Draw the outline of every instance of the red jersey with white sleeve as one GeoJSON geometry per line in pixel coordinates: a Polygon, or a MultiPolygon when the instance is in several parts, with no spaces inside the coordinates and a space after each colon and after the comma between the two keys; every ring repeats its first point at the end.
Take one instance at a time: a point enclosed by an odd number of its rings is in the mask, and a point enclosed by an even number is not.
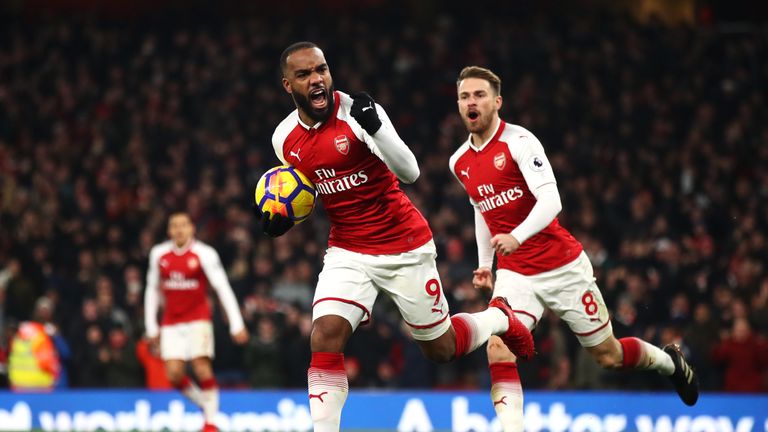
{"type": "Polygon", "coordinates": [[[177,248],[171,240],[155,245],[150,252],[145,298],[145,324],[147,336],[153,337],[159,334],[157,315],[162,297],[164,305],[161,325],[165,326],[202,320],[211,321],[211,306],[207,295],[209,285],[215,290],[224,309],[230,324],[230,332],[234,334],[245,328],[236,298],[233,293],[217,252],[205,243],[193,239],[185,247],[177,248]]]}
{"type": "Polygon", "coordinates": [[[345,93],[334,91],[334,113],[324,122],[311,127],[302,123],[296,109],[277,126],[272,138],[275,153],[282,163],[294,166],[314,183],[330,221],[329,245],[359,253],[372,254],[395,254],[413,250],[425,244],[433,237],[425,219],[399,187],[398,176],[402,181],[413,182],[418,176],[418,168],[413,155],[397,134],[383,108],[376,103],[376,109],[382,124],[381,128],[371,137],[350,114],[352,99],[345,93]]]}
{"type": "MultiPolygon", "coordinates": [[[[490,237],[499,234],[509,234],[528,218],[537,201],[535,192],[548,185],[554,186],[556,182],[554,174],[540,142],[531,132],[519,126],[499,121],[498,129],[492,138],[480,147],[474,146],[469,138],[450,158],[450,170],[464,187],[469,195],[476,212],[476,228],[481,266],[492,267],[492,255],[489,251],[490,262],[483,262],[483,250],[491,250],[490,237]],[[483,231],[490,233],[483,235],[483,231]]],[[[542,229],[526,239],[522,239],[520,247],[513,253],[507,256],[497,255],[497,268],[510,270],[525,275],[533,275],[556,269],[575,260],[582,251],[582,245],[565,229],[561,226],[556,217],[542,229]]]]}

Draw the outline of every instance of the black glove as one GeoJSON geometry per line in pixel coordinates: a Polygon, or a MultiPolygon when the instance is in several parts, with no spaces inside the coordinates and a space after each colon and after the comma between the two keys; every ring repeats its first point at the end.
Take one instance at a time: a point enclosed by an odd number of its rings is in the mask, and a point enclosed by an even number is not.
{"type": "Polygon", "coordinates": [[[359,92],[351,95],[353,102],[351,109],[351,115],[365,130],[369,135],[373,135],[378,131],[382,124],[382,123],[377,113],[373,98],[368,94],[364,92],[359,92]]]}
{"type": "Polygon", "coordinates": [[[257,218],[261,220],[262,231],[267,235],[271,237],[278,237],[286,233],[291,228],[294,226],[294,221],[280,214],[271,215],[270,212],[261,212],[258,206],[254,205],[253,210],[257,218]]]}

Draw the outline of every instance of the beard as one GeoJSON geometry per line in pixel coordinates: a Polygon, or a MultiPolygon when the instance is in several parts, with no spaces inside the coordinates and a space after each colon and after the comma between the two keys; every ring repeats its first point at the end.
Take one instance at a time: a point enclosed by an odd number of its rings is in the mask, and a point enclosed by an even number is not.
{"type": "Polygon", "coordinates": [[[291,95],[297,107],[306,114],[313,120],[317,122],[323,122],[329,118],[334,109],[335,104],[334,97],[334,87],[332,83],[328,88],[325,89],[327,103],[325,107],[319,110],[314,108],[309,100],[308,96],[299,93],[294,91],[291,95]]]}
{"type": "Polygon", "coordinates": [[[471,133],[481,134],[488,130],[488,129],[492,127],[493,117],[489,115],[483,115],[478,121],[474,122],[470,122],[466,117],[462,117],[462,120],[465,125],[466,129],[471,133]]]}

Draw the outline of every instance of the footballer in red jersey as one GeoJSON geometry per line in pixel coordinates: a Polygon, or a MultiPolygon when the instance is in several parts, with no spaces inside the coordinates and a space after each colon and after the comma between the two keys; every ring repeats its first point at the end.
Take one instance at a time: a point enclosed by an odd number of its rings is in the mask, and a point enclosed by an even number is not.
{"type": "MultiPolygon", "coordinates": [[[[562,207],[554,173],[541,143],[532,133],[522,127],[505,122],[499,117],[501,80],[491,70],[471,65],[462,70],[457,81],[458,110],[470,136],[449,159],[450,170],[466,190],[475,212],[475,226],[479,266],[474,272],[473,283],[477,288],[493,289],[493,295],[506,298],[521,321],[531,329],[535,327],[545,308],[549,308],[568,324],[582,345],[603,368],[650,369],[669,376],[683,402],[692,406],[698,398],[698,380],[676,345],[669,345],[661,349],[636,338],[616,339],[613,335],[609,314],[595,281],[592,266],[581,245],[556,219],[562,207]],[[496,282],[491,278],[495,252],[497,261],[496,282]]],[[[521,431],[523,426],[522,393],[514,357],[503,344],[491,339],[487,349],[491,372],[494,406],[505,431],[521,431]],[[495,403],[506,397],[505,403],[495,403]]]]}
{"type": "Polygon", "coordinates": [[[219,394],[211,363],[214,353],[213,330],[211,320],[211,306],[208,295],[209,286],[216,292],[227,316],[233,340],[240,345],[247,342],[249,336],[244,324],[237,301],[233,293],[217,252],[213,248],[194,238],[194,226],[188,214],[180,212],[170,215],[168,223],[168,234],[171,239],[153,247],[150,253],[145,294],[145,322],[146,334],[152,344],[159,343],[161,357],[165,364],[167,376],[171,384],[202,409],[204,414],[203,432],[216,431],[214,422],[219,406],[219,394]],[[186,362],[190,362],[197,379],[197,384],[188,378],[185,372],[186,362]],[[162,301],[163,307],[161,323],[158,327],[158,312],[162,301]]]}
{"type": "MultiPolygon", "coordinates": [[[[487,310],[478,313],[450,315],[435,263],[436,250],[428,224],[398,185],[400,181],[411,183],[418,179],[419,169],[414,155],[398,135],[384,109],[365,93],[347,94],[334,89],[329,66],[322,51],[312,42],[300,42],[287,47],[280,60],[283,87],[297,106],[276,128],[272,140],[276,155],[282,163],[295,166],[313,182],[330,221],[330,236],[323,269],[319,276],[313,303],[312,358],[308,372],[309,403],[315,431],[339,431],[341,412],[349,390],[342,355],[347,342],[356,327],[368,321],[377,295],[382,292],[392,298],[424,354],[433,361],[446,362],[472,351],[486,342],[492,334],[500,334],[511,350],[522,356],[532,356],[532,337],[501,298],[493,300],[487,310]]],[[[261,213],[256,209],[265,233],[273,237],[284,234],[293,225],[279,214],[261,213]]]]}

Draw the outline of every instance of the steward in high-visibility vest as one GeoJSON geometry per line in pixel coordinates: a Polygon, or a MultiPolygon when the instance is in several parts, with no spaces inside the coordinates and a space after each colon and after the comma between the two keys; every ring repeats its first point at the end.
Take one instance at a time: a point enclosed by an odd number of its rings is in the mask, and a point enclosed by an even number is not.
{"type": "Polygon", "coordinates": [[[60,362],[51,338],[46,332],[43,324],[28,321],[20,324],[19,329],[14,336],[8,361],[8,371],[11,388],[15,390],[28,391],[41,391],[52,390],[60,369],[60,362]]]}

